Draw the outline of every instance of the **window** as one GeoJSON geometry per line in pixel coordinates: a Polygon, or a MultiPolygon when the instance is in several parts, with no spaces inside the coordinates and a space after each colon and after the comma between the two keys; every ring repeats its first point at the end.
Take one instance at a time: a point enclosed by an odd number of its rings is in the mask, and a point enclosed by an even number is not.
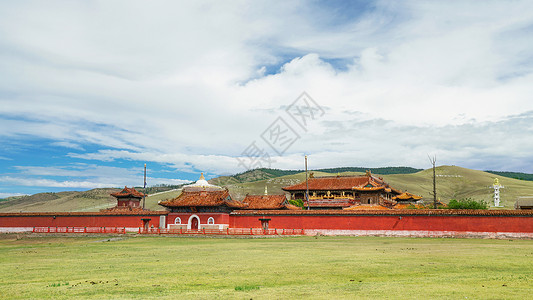
{"type": "Polygon", "coordinates": [[[210,224],[210,225],[215,223],[214,220],[214,219],[215,218],[211,217],[209,218],[208,219],[208,224],[210,224]]]}
{"type": "Polygon", "coordinates": [[[181,218],[180,217],[176,217],[175,222],[175,224],[181,224],[181,218]]]}

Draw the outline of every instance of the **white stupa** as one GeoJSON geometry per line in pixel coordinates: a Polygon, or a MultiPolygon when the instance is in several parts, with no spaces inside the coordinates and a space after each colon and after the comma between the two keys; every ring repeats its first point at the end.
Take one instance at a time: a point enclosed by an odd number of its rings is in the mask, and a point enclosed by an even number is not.
{"type": "Polygon", "coordinates": [[[494,190],[494,207],[504,207],[500,205],[500,189],[503,188],[504,188],[504,186],[500,184],[498,178],[495,178],[492,187],[494,190]]]}
{"type": "Polygon", "coordinates": [[[222,187],[210,184],[205,178],[202,171],[200,178],[194,183],[183,187],[183,191],[212,191],[223,190],[223,188],[222,187]]]}

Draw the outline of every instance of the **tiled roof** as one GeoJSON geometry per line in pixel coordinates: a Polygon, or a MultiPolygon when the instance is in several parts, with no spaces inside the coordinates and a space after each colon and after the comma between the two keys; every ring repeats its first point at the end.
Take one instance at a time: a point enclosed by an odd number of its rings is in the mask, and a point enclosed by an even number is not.
{"type": "MultiPolygon", "coordinates": [[[[400,195],[402,192],[389,186],[382,178],[378,178],[371,175],[365,175],[363,176],[338,176],[316,177],[308,179],[309,190],[315,191],[320,190],[324,191],[339,190],[354,190],[363,192],[383,190],[387,192],[392,192],[400,195]]],[[[305,181],[292,186],[284,187],[281,189],[288,191],[306,191],[306,184],[305,181]]]]}
{"type": "Polygon", "coordinates": [[[389,208],[379,205],[356,205],[352,206],[344,208],[344,210],[355,210],[359,211],[364,210],[388,210],[389,208]]]}
{"type": "Polygon", "coordinates": [[[236,208],[243,208],[247,206],[243,203],[238,201],[232,200],[228,191],[229,190],[222,190],[218,191],[185,191],[177,197],[173,199],[165,201],[160,202],[159,204],[166,207],[201,207],[224,206],[236,208]]]}
{"type": "Polygon", "coordinates": [[[422,197],[408,192],[405,192],[397,196],[391,198],[394,200],[404,200],[402,201],[409,200],[418,200],[422,199],[422,197]]]}
{"type": "MultiPolygon", "coordinates": [[[[360,191],[376,191],[383,190],[386,188],[383,186],[380,186],[376,187],[353,187],[353,190],[360,191]]],[[[390,192],[390,189],[389,190],[390,192]]]]}
{"type": "MultiPolygon", "coordinates": [[[[351,190],[355,186],[363,186],[369,183],[369,177],[365,176],[329,176],[327,177],[317,177],[308,179],[309,190],[351,190]]],[[[302,191],[306,190],[306,182],[304,181],[300,183],[292,186],[284,187],[281,189],[288,191],[302,191]]]]}
{"type": "Polygon", "coordinates": [[[281,209],[285,208],[287,200],[285,195],[247,195],[242,202],[247,204],[246,209],[281,209]]]}
{"type": "Polygon", "coordinates": [[[142,198],[145,194],[138,192],[134,187],[130,188],[129,189],[126,185],[123,190],[119,192],[109,194],[112,196],[117,197],[115,198],[131,197],[138,198],[142,198]]]}

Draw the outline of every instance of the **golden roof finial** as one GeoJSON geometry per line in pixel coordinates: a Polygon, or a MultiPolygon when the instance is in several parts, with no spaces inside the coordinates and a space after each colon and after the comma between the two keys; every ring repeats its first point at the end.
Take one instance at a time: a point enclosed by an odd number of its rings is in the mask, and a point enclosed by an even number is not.
{"type": "Polygon", "coordinates": [[[264,194],[265,196],[268,195],[268,192],[266,184],[265,187],[264,194]]]}
{"type": "Polygon", "coordinates": [[[200,176],[199,180],[205,180],[205,178],[203,174],[203,172],[201,172],[201,176],[200,176]]]}
{"type": "Polygon", "coordinates": [[[371,170],[366,170],[366,176],[371,177],[371,170]]]}

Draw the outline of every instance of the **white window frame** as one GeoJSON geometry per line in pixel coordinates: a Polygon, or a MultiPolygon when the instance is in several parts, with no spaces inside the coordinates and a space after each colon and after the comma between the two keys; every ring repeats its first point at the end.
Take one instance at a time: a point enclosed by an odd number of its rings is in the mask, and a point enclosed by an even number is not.
{"type": "Polygon", "coordinates": [[[209,225],[214,225],[215,223],[215,221],[213,217],[209,217],[207,223],[209,225]]]}
{"type": "Polygon", "coordinates": [[[174,224],[179,225],[181,225],[182,224],[181,219],[180,217],[176,217],[174,223],[174,224]]]}

